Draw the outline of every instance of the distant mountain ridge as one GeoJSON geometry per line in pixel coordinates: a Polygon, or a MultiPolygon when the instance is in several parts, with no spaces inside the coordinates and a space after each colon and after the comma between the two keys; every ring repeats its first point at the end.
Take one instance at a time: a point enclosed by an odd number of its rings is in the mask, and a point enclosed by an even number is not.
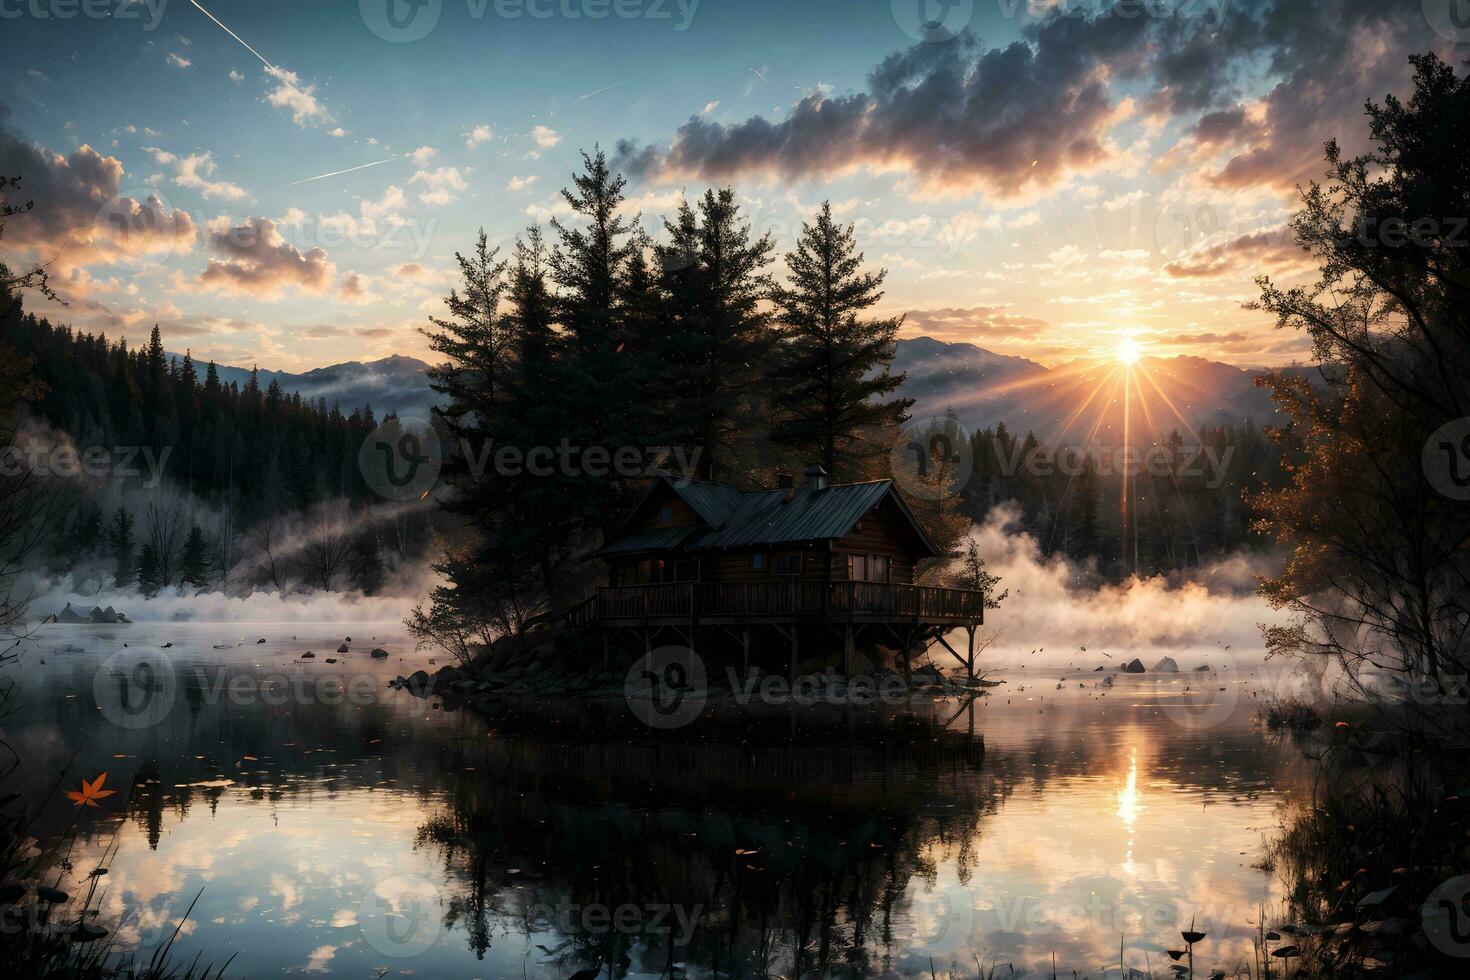
{"type": "MultiPolygon", "coordinates": [[[[1097,426],[1098,436],[1122,432],[1121,366],[1105,362],[1073,361],[1051,369],[1023,357],[1000,354],[970,343],[942,341],[927,336],[899,340],[892,370],[909,374],[900,393],[916,400],[912,413],[917,418],[953,411],[968,429],[991,427],[1000,422],[1017,431],[1034,430],[1040,437],[1097,426]],[[1077,418],[1071,418],[1083,401],[1089,404],[1077,418]]],[[[1259,425],[1275,417],[1268,392],[1255,384],[1263,373],[1197,357],[1178,356],[1169,358],[1144,357],[1131,372],[1136,418],[1128,422],[1142,428],[1151,422],[1163,431],[1250,418],[1259,425]]],[[[340,405],[344,411],[369,403],[379,419],[390,412],[409,418],[426,417],[438,398],[425,375],[432,365],[413,357],[396,355],[368,362],[349,361],[297,373],[260,369],[258,378],[263,388],[275,379],[285,391],[340,405]]],[[[250,369],[221,365],[216,367],[223,382],[246,384],[250,369]]],[[[196,370],[202,379],[207,365],[196,362],[196,370]]]]}
{"type": "MultiPolygon", "coordinates": [[[[275,379],[286,393],[300,393],[304,399],[325,399],[329,405],[338,404],[344,411],[370,404],[379,419],[392,412],[402,417],[426,417],[439,396],[431,390],[426,374],[431,365],[416,358],[402,355],[393,356],[369,362],[349,361],[297,373],[258,369],[259,386],[266,388],[275,379]]],[[[217,364],[216,368],[222,384],[236,383],[242,387],[249,381],[251,369],[217,364]]],[[[203,380],[207,370],[207,364],[195,361],[196,374],[203,380]]]]}

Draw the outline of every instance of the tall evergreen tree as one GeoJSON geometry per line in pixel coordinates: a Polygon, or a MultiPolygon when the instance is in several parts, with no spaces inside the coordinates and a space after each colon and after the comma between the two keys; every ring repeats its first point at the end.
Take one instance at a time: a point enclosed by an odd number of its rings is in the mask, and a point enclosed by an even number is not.
{"type": "Polygon", "coordinates": [[[197,588],[204,588],[208,583],[208,567],[209,561],[206,544],[202,530],[198,525],[193,525],[186,539],[179,560],[179,578],[182,583],[197,588]]]}
{"type": "Polygon", "coordinates": [[[134,519],[131,513],[120,505],[113,513],[109,522],[108,533],[109,548],[114,561],[114,579],[120,584],[136,580],[136,564],[134,560],[134,519]]]}
{"type": "Polygon", "coordinates": [[[136,569],[136,579],[140,590],[144,596],[150,598],[156,595],[162,586],[162,578],[156,554],[151,545],[145,543],[139,553],[136,569]]]}
{"type": "Polygon", "coordinates": [[[791,281],[773,291],[782,342],[772,371],[773,389],[781,393],[774,407],[773,441],[814,456],[836,480],[861,477],[863,462],[888,454],[890,446],[883,434],[906,422],[913,399],[880,400],[901,386],[906,376],[890,374],[887,368],[895,354],[897,333],[903,318],[867,319],[860,315],[880,301],[886,271],[864,272],[852,225],[842,226],[833,220],[830,202],[824,202],[813,221],[805,224],[795,250],[785,255],[791,281]]]}
{"type": "Polygon", "coordinates": [[[765,430],[760,414],[767,360],[774,346],[774,333],[762,304],[772,286],[766,270],[774,247],[769,235],[753,238],[750,225],[744,221],[732,190],[707,191],[694,208],[684,201],[674,220],[664,222],[670,241],[656,249],[664,273],[668,331],[663,341],[664,367],[661,373],[677,406],[675,442],[699,454],[700,476],[729,479],[754,460],[740,457],[742,437],[765,430]]]}

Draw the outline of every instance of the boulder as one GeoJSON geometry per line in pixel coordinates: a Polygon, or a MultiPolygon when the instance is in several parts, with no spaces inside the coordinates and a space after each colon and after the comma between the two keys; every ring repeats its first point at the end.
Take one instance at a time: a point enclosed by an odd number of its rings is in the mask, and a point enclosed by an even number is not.
{"type": "Polygon", "coordinates": [[[1194,672],[1211,672],[1211,667],[1207,664],[1194,668],[1194,672]]]}
{"type": "Polygon", "coordinates": [[[349,648],[347,644],[343,643],[338,647],[336,652],[341,653],[345,653],[349,652],[349,648]]]}
{"type": "Polygon", "coordinates": [[[428,695],[432,688],[432,682],[426,671],[420,669],[412,673],[405,681],[405,685],[410,692],[416,696],[423,697],[428,695]]]}
{"type": "Polygon", "coordinates": [[[1102,664],[1094,668],[1093,672],[1101,672],[1105,671],[1105,668],[1102,664]]]}
{"type": "Polygon", "coordinates": [[[64,609],[55,615],[55,621],[62,624],[82,624],[89,623],[90,619],[74,610],[69,602],[64,609]]]}
{"type": "Polygon", "coordinates": [[[1139,659],[1135,658],[1118,668],[1124,673],[1137,674],[1145,673],[1145,668],[1139,659]]]}
{"type": "Polygon", "coordinates": [[[386,659],[389,655],[387,651],[381,648],[374,648],[370,654],[371,658],[376,659],[386,659]]]}
{"type": "Polygon", "coordinates": [[[311,651],[306,651],[301,655],[300,659],[315,659],[315,654],[311,651]]]}
{"type": "Polygon", "coordinates": [[[1176,661],[1172,657],[1165,656],[1158,661],[1151,669],[1152,672],[1167,673],[1176,673],[1180,671],[1176,661]]]}

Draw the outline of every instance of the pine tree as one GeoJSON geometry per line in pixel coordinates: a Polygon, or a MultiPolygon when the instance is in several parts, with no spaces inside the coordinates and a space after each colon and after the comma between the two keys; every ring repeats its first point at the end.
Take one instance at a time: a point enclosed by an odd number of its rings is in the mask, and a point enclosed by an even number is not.
{"type": "Polygon", "coordinates": [[[882,433],[906,422],[913,399],[880,400],[901,386],[906,376],[889,374],[887,367],[896,353],[896,335],[903,318],[865,319],[860,315],[880,301],[886,271],[864,272],[852,225],[842,226],[833,221],[830,203],[825,201],[813,222],[805,223],[796,249],[785,256],[791,283],[773,290],[782,341],[772,374],[773,390],[779,391],[772,440],[813,456],[837,479],[860,476],[862,462],[887,453],[890,447],[882,433]]]}
{"type": "Polygon", "coordinates": [[[136,579],[136,565],[134,559],[134,516],[120,505],[114,512],[109,522],[108,535],[109,548],[114,560],[114,579],[120,584],[136,579]]]}
{"type": "Polygon", "coordinates": [[[151,545],[145,543],[140,551],[136,568],[136,579],[141,593],[146,597],[151,598],[157,595],[162,585],[161,575],[156,555],[151,545]]]}
{"type": "Polygon", "coordinates": [[[1008,590],[995,592],[1002,578],[990,573],[987,568],[985,559],[981,556],[977,542],[973,537],[969,537],[959,560],[959,569],[951,580],[954,587],[983,593],[984,597],[983,604],[985,609],[998,609],[1002,601],[1008,597],[1008,590]]]}
{"type": "Polygon", "coordinates": [[[769,234],[753,240],[750,225],[743,221],[732,190],[707,191],[695,208],[684,202],[673,221],[664,223],[671,240],[656,249],[664,273],[668,331],[663,341],[664,363],[661,373],[677,406],[675,443],[699,454],[698,470],[703,477],[719,479],[741,471],[739,452],[742,436],[766,430],[759,413],[767,362],[775,339],[762,302],[772,287],[765,270],[774,247],[769,234]]]}
{"type": "Polygon", "coordinates": [[[193,525],[186,539],[180,556],[179,577],[182,583],[198,588],[204,587],[208,580],[208,559],[207,548],[203,533],[198,525],[193,525]]]}
{"type": "Polygon", "coordinates": [[[384,566],[380,553],[380,547],[376,535],[365,530],[355,538],[348,556],[349,575],[352,586],[366,595],[373,595],[381,588],[384,578],[384,566]]]}

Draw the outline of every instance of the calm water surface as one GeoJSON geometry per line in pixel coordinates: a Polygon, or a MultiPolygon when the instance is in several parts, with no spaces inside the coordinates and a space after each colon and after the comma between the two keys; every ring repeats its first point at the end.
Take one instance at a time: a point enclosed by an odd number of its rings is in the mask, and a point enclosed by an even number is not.
{"type": "Polygon", "coordinates": [[[29,792],[43,797],[66,766],[62,792],[104,772],[114,795],[82,809],[56,793],[39,817],[45,834],[77,829],[64,886],[81,895],[84,875],[105,866],[99,918],[127,945],[151,948],[199,895],[179,949],[218,962],[234,954],[231,976],[565,977],[600,965],[604,975],[930,975],[975,975],[977,964],[1050,975],[1053,954],[1061,972],[1117,977],[1120,963],[1161,973],[1191,918],[1209,937],[1195,949],[1197,965],[1231,967],[1246,955],[1257,922],[1279,905],[1280,883],[1257,867],[1299,777],[1291,752],[1254,729],[1248,676],[1119,677],[1110,689],[1089,672],[1014,672],[985,699],[864,712],[827,708],[712,721],[655,738],[630,720],[625,703],[530,706],[492,720],[386,689],[385,680],[428,663],[388,624],[254,626],[236,623],[41,628],[18,671],[20,706],[3,724],[29,792]],[[369,659],[372,645],[393,651],[388,661],[369,659]]]}

